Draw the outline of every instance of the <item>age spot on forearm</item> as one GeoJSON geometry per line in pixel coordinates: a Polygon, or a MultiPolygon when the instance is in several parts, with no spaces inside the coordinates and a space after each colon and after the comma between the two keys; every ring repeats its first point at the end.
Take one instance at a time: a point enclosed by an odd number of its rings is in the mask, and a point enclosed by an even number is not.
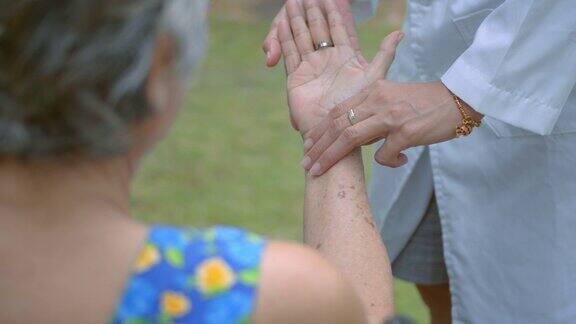
{"type": "Polygon", "coordinates": [[[363,219],[364,219],[364,221],[368,223],[368,225],[374,229],[375,229],[375,225],[373,221],[368,217],[365,216],[363,219]]]}
{"type": "Polygon", "coordinates": [[[343,199],[346,198],[346,193],[345,191],[341,191],[337,193],[339,194],[337,195],[339,199],[343,199]]]}

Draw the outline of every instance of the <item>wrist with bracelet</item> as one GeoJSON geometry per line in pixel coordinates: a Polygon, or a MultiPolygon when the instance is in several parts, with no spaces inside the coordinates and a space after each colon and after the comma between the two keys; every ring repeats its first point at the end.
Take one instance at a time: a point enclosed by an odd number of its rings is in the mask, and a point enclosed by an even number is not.
{"type": "Polygon", "coordinates": [[[469,136],[472,132],[475,127],[481,127],[481,121],[474,119],[467,111],[462,102],[460,98],[450,91],[450,93],[462,117],[462,124],[456,127],[456,137],[462,137],[469,136]]]}

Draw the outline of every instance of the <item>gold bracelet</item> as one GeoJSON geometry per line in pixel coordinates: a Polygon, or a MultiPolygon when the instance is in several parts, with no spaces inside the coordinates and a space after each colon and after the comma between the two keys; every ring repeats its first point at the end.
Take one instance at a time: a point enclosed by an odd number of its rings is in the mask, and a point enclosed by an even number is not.
{"type": "Polygon", "coordinates": [[[473,119],[466,111],[463,106],[459,97],[454,94],[455,93],[450,92],[462,116],[462,124],[456,128],[456,136],[459,137],[467,136],[471,134],[474,127],[481,127],[481,122],[473,119]]]}

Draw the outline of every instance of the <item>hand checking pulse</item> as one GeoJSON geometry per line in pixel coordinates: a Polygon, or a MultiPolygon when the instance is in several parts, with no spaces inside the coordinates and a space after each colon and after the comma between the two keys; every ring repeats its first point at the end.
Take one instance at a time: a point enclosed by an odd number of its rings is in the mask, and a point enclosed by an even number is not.
{"type": "MultiPolygon", "coordinates": [[[[462,116],[450,92],[440,81],[425,83],[401,83],[385,80],[380,80],[355,96],[337,106],[319,123],[304,135],[306,153],[303,162],[303,167],[313,175],[321,175],[334,164],[356,148],[386,138],[384,144],[377,152],[375,156],[376,161],[384,166],[399,167],[407,163],[407,157],[402,151],[411,147],[433,144],[457,138],[455,128],[462,123],[462,116]],[[354,111],[355,119],[352,123],[349,118],[350,108],[354,111]]],[[[484,117],[464,103],[464,108],[474,120],[479,121],[484,117]]]]}

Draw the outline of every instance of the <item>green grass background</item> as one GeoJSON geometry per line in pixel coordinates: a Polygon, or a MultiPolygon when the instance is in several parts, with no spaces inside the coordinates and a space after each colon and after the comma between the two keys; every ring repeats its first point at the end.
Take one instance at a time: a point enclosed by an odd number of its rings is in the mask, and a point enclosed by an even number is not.
{"type": "MultiPolygon", "coordinates": [[[[218,223],[244,227],[273,238],[301,240],[303,185],[303,173],[299,166],[302,148],[300,138],[289,126],[285,97],[283,68],[272,70],[263,67],[264,57],[260,49],[261,41],[268,28],[269,20],[219,8],[213,9],[211,14],[209,45],[204,65],[196,74],[184,108],[174,128],[167,138],[147,160],[135,186],[134,207],[139,218],[153,222],[166,222],[182,225],[205,226],[218,223]]],[[[428,323],[428,317],[413,285],[396,281],[396,300],[398,313],[410,315],[419,323],[428,323]]],[[[374,54],[380,41],[391,29],[385,21],[377,20],[359,28],[361,42],[368,58],[374,54]]]]}

